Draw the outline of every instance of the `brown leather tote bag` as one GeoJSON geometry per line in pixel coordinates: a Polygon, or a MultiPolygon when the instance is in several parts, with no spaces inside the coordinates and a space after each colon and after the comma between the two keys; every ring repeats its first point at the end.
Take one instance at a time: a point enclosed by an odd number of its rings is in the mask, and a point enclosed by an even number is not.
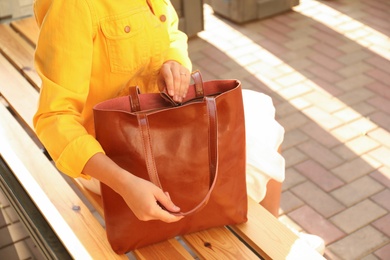
{"type": "Polygon", "coordinates": [[[107,237],[114,251],[120,255],[140,247],[185,234],[218,226],[241,223],[247,221],[247,198],[245,178],[245,134],[241,84],[238,80],[218,80],[203,82],[199,73],[193,73],[194,84],[189,86],[189,92],[184,102],[180,104],[175,103],[166,93],[157,93],[141,94],[137,87],[130,87],[130,95],[116,98],[100,103],[94,107],[96,137],[109,157],[119,165],[133,174],[152,182],[163,190],[169,192],[172,201],[181,208],[184,218],[174,223],[165,223],[161,221],[141,221],[137,219],[120,195],[102,183],[101,188],[107,237]]]}

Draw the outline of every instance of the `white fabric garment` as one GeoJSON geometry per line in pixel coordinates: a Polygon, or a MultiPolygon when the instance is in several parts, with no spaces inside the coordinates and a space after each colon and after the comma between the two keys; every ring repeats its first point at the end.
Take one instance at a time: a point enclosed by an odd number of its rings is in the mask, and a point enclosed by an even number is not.
{"type": "MultiPolygon", "coordinates": [[[[277,151],[283,140],[284,134],[284,129],[275,119],[275,109],[273,105],[272,100],[269,96],[261,93],[249,90],[243,90],[243,98],[245,117],[246,138],[247,174],[247,191],[249,196],[253,199],[258,202],[262,201],[266,193],[266,185],[271,178],[277,181],[282,182],[285,176],[285,163],[284,159],[277,151]]],[[[100,194],[100,183],[95,179],[87,180],[83,178],[79,178],[80,182],[87,188],[95,193],[100,194]]]]}
{"type": "Polygon", "coordinates": [[[269,96],[261,93],[249,90],[243,90],[243,98],[245,117],[246,139],[246,155],[247,167],[246,171],[247,175],[247,194],[258,203],[264,199],[266,192],[266,186],[269,180],[272,179],[283,183],[285,176],[285,162],[283,157],[278,153],[278,149],[282,142],[284,137],[284,129],[275,119],[275,109],[273,105],[272,100],[269,96]]]}

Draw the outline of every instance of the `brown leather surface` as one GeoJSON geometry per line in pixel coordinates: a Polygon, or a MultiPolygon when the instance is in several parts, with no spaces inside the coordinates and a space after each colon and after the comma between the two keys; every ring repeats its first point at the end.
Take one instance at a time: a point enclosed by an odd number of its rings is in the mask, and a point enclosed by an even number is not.
{"type": "Polygon", "coordinates": [[[178,222],[169,224],[161,221],[141,221],[137,219],[121,197],[105,184],[101,185],[107,235],[114,252],[124,253],[143,246],[168,239],[183,234],[223,225],[241,223],[247,221],[247,200],[245,178],[245,132],[241,85],[238,80],[219,80],[200,82],[201,77],[194,77],[195,82],[190,88],[186,100],[180,105],[175,104],[159,93],[142,94],[136,89],[132,89],[129,96],[120,97],[100,103],[94,108],[96,135],[107,155],[119,165],[135,175],[151,181],[169,193],[174,203],[180,207],[185,217],[178,222]],[[204,97],[198,97],[203,91],[204,97]]]}

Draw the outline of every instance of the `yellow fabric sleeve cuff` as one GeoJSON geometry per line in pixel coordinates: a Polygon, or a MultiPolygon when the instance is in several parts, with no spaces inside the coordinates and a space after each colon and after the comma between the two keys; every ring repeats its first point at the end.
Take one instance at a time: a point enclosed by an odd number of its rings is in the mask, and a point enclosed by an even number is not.
{"type": "Polygon", "coordinates": [[[88,160],[94,155],[100,152],[103,153],[105,152],[99,143],[93,136],[89,135],[83,135],[69,143],[60,156],[56,163],[57,168],[62,172],[74,178],[81,177],[88,179],[92,178],[91,177],[82,173],[84,167],[88,160]]]}

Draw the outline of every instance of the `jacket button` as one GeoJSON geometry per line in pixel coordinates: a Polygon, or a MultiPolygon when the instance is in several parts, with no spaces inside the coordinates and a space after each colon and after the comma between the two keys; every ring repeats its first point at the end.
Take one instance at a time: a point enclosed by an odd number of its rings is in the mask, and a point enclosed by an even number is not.
{"type": "Polygon", "coordinates": [[[130,26],[125,26],[124,29],[125,33],[129,33],[131,29],[130,26]]]}
{"type": "Polygon", "coordinates": [[[160,17],[160,21],[163,22],[165,22],[167,18],[166,17],[165,15],[161,15],[160,17]]]}

